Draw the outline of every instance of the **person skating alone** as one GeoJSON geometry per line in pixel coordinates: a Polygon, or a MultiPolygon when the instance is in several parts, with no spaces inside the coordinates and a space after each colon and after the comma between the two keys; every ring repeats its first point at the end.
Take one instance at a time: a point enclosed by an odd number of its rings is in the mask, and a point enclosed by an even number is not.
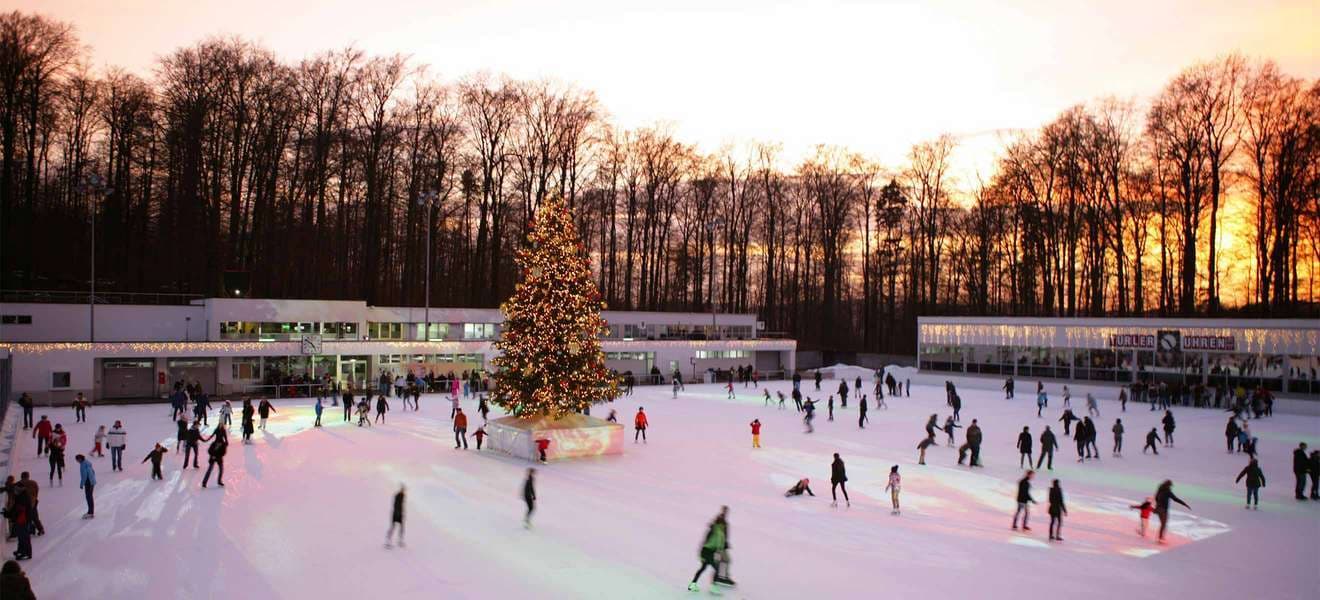
{"type": "Polygon", "coordinates": [[[868,408],[867,399],[865,395],[863,395],[858,407],[859,409],[858,425],[859,429],[864,429],[865,424],[868,420],[867,414],[868,408]]]}
{"type": "Polygon", "coordinates": [[[126,432],[121,421],[116,420],[108,435],[109,445],[111,453],[112,463],[112,471],[123,471],[123,455],[126,448],[126,432]]]}
{"type": "Polygon", "coordinates": [[[466,414],[460,409],[454,418],[453,424],[453,428],[455,436],[455,449],[461,448],[466,450],[468,446],[466,433],[467,429],[468,421],[466,414]]]}
{"type": "Polygon", "coordinates": [[[1020,455],[1019,460],[1019,468],[1022,468],[1025,459],[1025,466],[1032,466],[1032,452],[1033,440],[1028,427],[1024,426],[1022,432],[1018,435],[1017,446],[1020,455]]]}
{"type": "Polygon", "coordinates": [[[830,395],[827,400],[827,420],[831,422],[834,420],[834,396],[830,395]]]}
{"type": "Polygon", "coordinates": [[[712,568],[712,585],[733,585],[732,580],[728,580],[721,577],[720,571],[724,558],[724,554],[728,548],[728,527],[727,520],[728,506],[722,506],[720,512],[709,526],[699,552],[701,564],[688,587],[689,591],[699,591],[698,579],[708,566],[712,568]]]}
{"type": "Polygon", "coordinates": [[[1320,500],[1320,450],[1313,450],[1310,455],[1310,464],[1309,473],[1311,481],[1311,486],[1310,499],[1315,500],[1320,500]]]}
{"type": "Polygon", "coordinates": [[[258,409],[258,414],[260,418],[260,422],[259,429],[265,432],[268,418],[270,414],[277,412],[269,401],[268,399],[263,398],[259,404],[258,409]]]}
{"type": "Polygon", "coordinates": [[[84,490],[84,494],[87,507],[87,511],[83,518],[86,519],[91,519],[95,517],[94,490],[96,483],[96,476],[90,461],[85,458],[81,453],[74,458],[79,465],[80,477],[79,487],[84,490]]]}
{"type": "Polygon", "coordinates": [[[1100,416],[1100,412],[1098,409],[1097,400],[1091,392],[1086,393],[1086,400],[1088,415],[1093,416],[1098,418],[1100,416]]]}
{"type": "Polygon", "coordinates": [[[1266,486],[1265,476],[1259,466],[1257,460],[1253,458],[1249,463],[1238,475],[1235,479],[1235,483],[1241,482],[1245,476],[1246,480],[1246,503],[1245,508],[1258,510],[1259,500],[1259,488],[1266,486]]]}
{"type": "Polygon", "coordinates": [[[1070,409],[1065,409],[1058,421],[1064,422],[1064,435],[1067,436],[1071,435],[1071,426],[1074,421],[1081,420],[1075,416],[1070,409]]]}
{"type": "Polygon", "coordinates": [[[1165,447],[1174,447],[1174,442],[1173,435],[1176,425],[1175,420],[1170,410],[1166,410],[1165,414],[1161,421],[1165,434],[1163,442],[1165,447]]]}
{"type": "Polygon", "coordinates": [[[534,441],[538,452],[538,459],[540,463],[545,464],[548,459],[547,452],[551,442],[546,438],[540,438],[534,441]]]}
{"type": "Polygon", "coordinates": [[[755,419],[750,424],[752,439],[752,448],[760,448],[760,439],[761,423],[759,419],[755,419]]]}
{"type": "Polygon", "coordinates": [[[1152,451],[1155,455],[1159,455],[1158,449],[1156,443],[1161,441],[1158,435],[1158,431],[1153,426],[1146,436],[1146,442],[1142,452],[1146,454],[1147,450],[1152,451]]]}
{"type": "Polygon", "coordinates": [[[634,426],[635,432],[634,439],[634,443],[637,443],[639,435],[642,442],[646,443],[646,430],[649,426],[649,421],[644,411],[644,407],[639,406],[639,407],[634,419],[634,426]]]}
{"type": "Polygon", "coordinates": [[[1039,439],[1040,443],[1040,455],[1037,461],[1035,469],[1039,469],[1043,463],[1046,464],[1046,468],[1052,471],[1052,462],[1055,449],[1058,448],[1058,442],[1055,435],[1047,424],[1039,439]]]}
{"type": "Polygon", "coordinates": [[[850,500],[846,488],[847,475],[844,462],[838,453],[834,453],[831,468],[831,489],[832,501],[831,506],[837,506],[837,498],[836,489],[841,489],[845,498],[846,506],[850,506],[850,500]]]}
{"type": "Polygon", "coordinates": [[[1176,502],[1190,511],[1190,506],[1175,495],[1172,491],[1173,484],[1171,480],[1166,480],[1158,487],[1155,497],[1155,506],[1154,513],[1159,519],[1160,523],[1158,541],[1162,544],[1165,540],[1165,536],[1167,527],[1169,506],[1170,501],[1176,502]]]}
{"type": "Polygon", "coordinates": [[[536,469],[530,468],[527,470],[523,488],[523,498],[526,505],[526,511],[524,519],[524,528],[531,529],[531,518],[535,509],[535,504],[537,497],[535,489],[535,477],[536,469]]]}
{"type": "Polygon", "coordinates": [[[392,505],[391,522],[386,536],[385,545],[386,549],[392,548],[392,542],[394,542],[394,534],[397,529],[398,534],[397,539],[397,545],[401,548],[405,547],[404,534],[404,507],[406,492],[406,487],[401,485],[399,491],[394,495],[392,505]]]}
{"type": "Polygon", "coordinates": [[[1059,479],[1054,479],[1049,492],[1047,509],[1050,517],[1049,530],[1049,539],[1052,541],[1063,541],[1061,534],[1062,518],[1067,515],[1067,509],[1064,500],[1063,493],[1059,479]]]}
{"type": "Polygon", "coordinates": [[[375,422],[384,422],[386,412],[390,409],[389,404],[384,395],[380,395],[377,399],[376,404],[376,413],[375,422]]]}
{"type": "Polygon", "coordinates": [[[1048,400],[1045,391],[1041,391],[1037,393],[1038,418],[1042,418],[1043,409],[1047,406],[1047,402],[1048,400]]]}
{"type": "Polygon", "coordinates": [[[251,444],[251,439],[255,432],[254,417],[255,411],[250,399],[244,399],[241,415],[242,438],[244,444],[251,444]]]}
{"type": "Polygon", "coordinates": [[[1112,453],[1115,456],[1121,456],[1124,428],[1121,419],[1117,419],[1112,429],[1114,443],[1112,453]]]}
{"type": "Polygon", "coordinates": [[[227,398],[221,405],[219,412],[220,417],[219,418],[220,424],[227,428],[232,426],[232,419],[233,409],[232,405],[227,398]]]}
{"type": "Polygon", "coordinates": [[[82,392],[78,392],[73,402],[73,407],[75,411],[75,422],[78,423],[86,422],[86,410],[88,403],[83,393],[82,392]]]}
{"type": "Polygon", "coordinates": [[[353,394],[351,386],[346,386],[343,392],[342,399],[343,407],[343,422],[351,422],[352,413],[354,408],[356,405],[353,398],[353,394]]]}
{"type": "Polygon", "coordinates": [[[476,448],[479,452],[482,448],[483,440],[487,434],[485,430],[483,425],[474,432],[474,436],[476,443],[476,448]]]}
{"type": "Polygon", "coordinates": [[[167,448],[158,443],[155,446],[141,462],[144,464],[150,460],[152,469],[151,478],[154,480],[163,480],[163,475],[161,469],[163,455],[167,452],[167,448]]]}
{"type": "Polygon", "coordinates": [[[1236,418],[1230,417],[1228,420],[1225,430],[1227,453],[1234,453],[1234,445],[1240,431],[1236,418]]]}
{"type": "Polygon", "coordinates": [[[887,484],[885,490],[891,493],[892,510],[891,514],[896,515],[900,515],[900,503],[899,499],[901,488],[901,478],[898,465],[893,465],[889,474],[887,484]]]}
{"type": "MultiPolygon", "coordinates": [[[[947,438],[946,445],[950,447],[955,445],[954,429],[963,427],[955,423],[952,416],[947,416],[942,429],[947,438]]],[[[934,432],[928,432],[933,439],[934,436],[934,432]]]]}
{"type": "Polygon", "coordinates": [[[34,404],[33,400],[29,394],[25,392],[19,396],[18,402],[23,414],[23,422],[24,424],[22,429],[26,430],[33,428],[33,412],[34,404]]]}
{"type": "Polygon", "coordinates": [[[1017,488],[1017,497],[1016,495],[1017,507],[1013,518],[1012,527],[1013,531],[1018,529],[1018,517],[1022,516],[1022,529],[1025,531],[1032,531],[1028,525],[1029,513],[1029,505],[1037,502],[1030,495],[1031,481],[1034,477],[1034,470],[1028,470],[1023,478],[1019,480],[1017,488]]]}
{"type": "Polygon", "coordinates": [[[65,467],[65,452],[64,445],[59,443],[57,438],[52,443],[49,449],[48,459],[50,470],[48,481],[52,486],[57,478],[61,486],[63,485],[62,478],[65,467]]]}
{"type": "Polygon", "coordinates": [[[806,427],[805,433],[809,434],[814,433],[814,419],[815,403],[808,397],[804,404],[804,416],[803,421],[806,427]]]}
{"type": "Polygon", "coordinates": [[[323,404],[322,399],[318,396],[314,405],[314,410],[315,416],[314,427],[317,428],[322,427],[321,420],[323,409],[323,404]]]}

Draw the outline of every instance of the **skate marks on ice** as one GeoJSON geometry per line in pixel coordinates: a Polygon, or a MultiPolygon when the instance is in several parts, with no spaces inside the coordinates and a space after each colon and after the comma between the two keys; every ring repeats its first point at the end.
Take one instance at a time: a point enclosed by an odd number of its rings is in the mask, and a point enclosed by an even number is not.
{"type": "MultiPolygon", "coordinates": [[[[1065,497],[1068,510],[1062,531],[1065,543],[1046,542],[1049,518],[1046,503],[1051,476],[1038,473],[1031,494],[1040,503],[1032,506],[1032,521],[1037,531],[1020,533],[1009,530],[1015,504],[1016,480],[1008,481],[963,468],[932,465],[916,466],[892,459],[860,455],[845,455],[849,479],[847,483],[853,505],[850,511],[883,527],[898,527],[912,532],[1001,542],[1017,546],[1095,554],[1114,554],[1143,558],[1232,531],[1227,524],[1175,508],[1171,510],[1166,543],[1157,546],[1158,520],[1153,515],[1145,538],[1138,535],[1139,512],[1129,507],[1140,502],[1139,498],[1127,499],[1070,490],[1065,481],[1065,497]],[[889,518],[890,498],[884,489],[891,465],[903,464],[902,517],[889,518]]],[[[828,461],[815,454],[792,450],[771,449],[755,453],[754,458],[766,466],[768,479],[781,493],[803,476],[810,478],[818,498],[789,499],[796,512],[826,512],[830,489],[828,461]]]]}

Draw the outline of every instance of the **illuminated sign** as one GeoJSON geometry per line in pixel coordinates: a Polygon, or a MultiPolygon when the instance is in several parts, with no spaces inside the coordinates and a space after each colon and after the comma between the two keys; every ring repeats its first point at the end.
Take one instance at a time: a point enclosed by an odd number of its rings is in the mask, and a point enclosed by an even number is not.
{"type": "Polygon", "coordinates": [[[1139,349],[1153,349],[1155,346],[1155,336],[1146,334],[1114,334],[1109,336],[1109,347],[1114,348],[1139,349]]]}
{"type": "Polygon", "coordinates": [[[1207,351],[1230,352],[1236,351],[1236,339],[1232,336],[1204,336],[1182,335],[1180,330],[1159,330],[1156,335],[1144,334],[1111,334],[1108,339],[1108,347],[1118,349],[1158,350],[1162,352],[1197,351],[1207,351]]]}

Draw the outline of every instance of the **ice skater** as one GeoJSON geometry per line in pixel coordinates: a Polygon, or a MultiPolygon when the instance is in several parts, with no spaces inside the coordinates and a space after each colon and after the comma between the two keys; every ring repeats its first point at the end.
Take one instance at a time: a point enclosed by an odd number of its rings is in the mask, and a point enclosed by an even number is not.
{"type": "Polygon", "coordinates": [[[343,422],[350,422],[354,406],[357,404],[354,401],[351,386],[346,386],[344,390],[342,398],[343,406],[343,422]]]}
{"type": "Polygon", "coordinates": [[[48,483],[52,485],[57,478],[61,486],[63,485],[62,481],[62,477],[65,466],[65,453],[63,445],[56,443],[52,443],[48,456],[48,460],[50,468],[48,483]]]}
{"type": "Polygon", "coordinates": [[[733,581],[721,576],[721,565],[725,559],[724,555],[728,547],[727,506],[722,506],[720,512],[708,527],[699,554],[701,564],[688,587],[689,591],[699,591],[698,579],[708,566],[713,569],[712,580],[712,585],[734,585],[733,581]]]}
{"type": "Polygon", "coordinates": [[[805,414],[803,420],[806,427],[805,433],[814,433],[814,424],[813,426],[815,408],[814,402],[808,397],[804,404],[804,410],[805,414]]]}
{"type": "Polygon", "coordinates": [[[121,421],[116,420],[108,435],[108,439],[112,462],[112,471],[123,471],[123,456],[126,446],[126,433],[121,421]]]}
{"type": "Polygon", "coordinates": [[[104,455],[103,450],[107,436],[105,425],[100,425],[94,435],[94,448],[89,452],[89,456],[94,455],[98,457],[103,457],[104,455]]]}
{"type": "Polygon", "coordinates": [[[864,428],[865,424],[868,420],[867,414],[868,408],[867,399],[865,395],[863,395],[858,407],[859,408],[858,425],[859,429],[864,428]]]}
{"type": "Polygon", "coordinates": [[[390,409],[389,404],[384,395],[382,395],[377,397],[376,406],[376,413],[375,422],[384,422],[386,412],[390,409]]]}
{"type": "Polygon", "coordinates": [[[1295,478],[1295,499],[1300,500],[1306,500],[1308,496],[1304,495],[1307,476],[1310,469],[1310,462],[1307,453],[1307,443],[1301,442],[1293,452],[1293,470],[1295,478]]]}
{"type": "Polygon", "coordinates": [[[1040,455],[1036,465],[1036,469],[1040,468],[1042,464],[1046,464],[1046,468],[1052,471],[1052,462],[1055,449],[1058,448],[1058,442],[1055,435],[1047,424],[1039,439],[1040,443],[1040,455]]]}
{"type": "Polygon", "coordinates": [[[1112,428],[1114,443],[1112,453],[1115,456],[1121,456],[1124,428],[1120,417],[1116,422],[1112,428]]]}
{"type": "Polygon", "coordinates": [[[1041,391],[1037,393],[1038,418],[1042,418],[1042,414],[1043,410],[1047,405],[1047,397],[1044,391],[1041,391]]]}
{"type": "Polygon", "coordinates": [[[1174,445],[1173,433],[1176,426],[1175,420],[1170,410],[1166,410],[1164,416],[1161,421],[1164,430],[1165,436],[1163,440],[1165,447],[1173,447],[1174,445]]]}
{"type": "Polygon", "coordinates": [[[752,448],[760,448],[760,433],[762,425],[759,419],[754,419],[750,424],[752,439],[752,448]]]}
{"type": "Polygon", "coordinates": [[[1154,511],[1154,504],[1152,499],[1148,497],[1140,505],[1131,505],[1130,508],[1139,511],[1139,525],[1137,533],[1144,538],[1148,528],[1150,516],[1154,511]]]}
{"type": "Polygon", "coordinates": [[[204,476],[201,487],[206,488],[208,484],[212,469],[218,467],[217,484],[220,487],[224,487],[223,479],[224,463],[224,458],[227,452],[228,438],[223,426],[218,426],[212,435],[212,440],[208,450],[208,468],[204,476]]]}
{"type": "Polygon", "coordinates": [[[1093,416],[1098,418],[1100,416],[1100,412],[1098,409],[1097,400],[1091,392],[1087,392],[1086,396],[1086,400],[1088,415],[1093,416]]]}
{"type": "Polygon", "coordinates": [[[455,449],[461,448],[466,450],[468,448],[466,432],[468,423],[467,417],[460,408],[453,421],[453,429],[455,436],[455,449]]]}
{"type": "Polygon", "coordinates": [[[86,410],[88,403],[83,393],[78,392],[73,402],[73,407],[75,411],[75,422],[78,423],[86,422],[86,410]]]}
{"type": "Polygon", "coordinates": [[[536,470],[535,468],[528,468],[523,488],[523,498],[526,505],[526,511],[524,519],[524,528],[531,529],[531,518],[535,509],[535,503],[537,498],[534,481],[536,470]]]}
{"type": "Polygon", "coordinates": [[[1158,449],[1156,445],[1157,442],[1161,442],[1156,428],[1152,427],[1146,437],[1146,442],[1142,452],[1146,454],[1148,450],[1153,451],[1155,455],[1159,455],[1158,449]]]}
{"type": "MultiPolygon", "coordinates": [[[[252,436],[255,432],[254,419],[254,415],[255,411],[250,399],[244,399],[244,403],[242,408],[241,417],[242,436],[244,444],[250,444],[252,436]]],[[[176,451],[178,450],[176,445],[176,451]]]]}
{"type": "Polygon", "coordinates": [[[474,433],[474,437],[476,442],[476,448],[479,452],[482,448],[483,440],[487,434],[485,430],[483,425],[474,433]]]}
{"type": "Polygon", "coordinates": [[[199,429],[199,424],[195,421],[189,430],[184,433],[183,460],[182,470],[188,469],[189,456],[192,455],[193,468],[198,468],[199,448],[200,441],[203,441],[203,437],[199,429]]]}
{"type": "Polygon", "coordinates": [[[233,409],[230,402],[227,398],[222,404],[219,410],[220,418],[220,423],[226,427],[232,427],[232,417],[233,409]]]}
{"type": "Polygon", "coordinates": [[[832,422],[834,419],[834,396],[830,395],[827,400],[827,409],[828,421],[832,422]]]}
{"type": "Polygon", "coordinates": [[[639,435],[644,444],[646,441],[646,430],[649,426],[649,421],[644,411],[644,407],[639,406],[639,407],[634,419],[634,426],[635,432],[634,439],[634,443],[637,443],[639,435]]]}
{"type": "Polygon", "coordinates": [[[543,464],[547,463],[547,451],[551,443],[549,439],[545,438],[540,438],[534,441],[537,449],[539,457],[539,462],[543,464]]]}
{"type": "Polygon", "coordinates": [[[925,458],[927,449],[936,443],[935,436],[932,434],[924,439],[916,446],[919,451],[919,465],[925,465],[925,458]]]}
{"type": "Polygon", "coordinates": [[[392,542],[394,542],[394,534],[397,528],[398,535],[397,538],[397,545],[401,548],[405,547],[404,536],[404,507],[406,491],[406,487],[401,484],[399,491],[394,495],[392,505],[391,522],[387,532],[385,543],[385,548],[392,548],[392,542]]]}
{"type": "Polygon", "coordinates": [[[81,518],[86,519],[92,519],[95,515],[94,490],[96,483],[96,475],[90,461],[85,458],[82,454],[75,455],[75,460],[79,465],[80,476],[79,487],[84,490],[84,494],[87,507],[87,513],[81,518]]]}
{"type": "Polygon", "coordinates": [[[140,463],[144,464],[150,461],[152,466],[151,479],[156,480],[163,480],[163,475],[161,469],[164,454],[169,450],[157,442],[155,446],[140,463]]]}
{"type": "Polygon", "coordinates": [[[1065,409],[1058,421],[1063,422],[1064,424],[1064,432],[1065,436],[1071,435],[1071,426],[1074,421],[1081,420],[1075,416],[1070,409],[1065,409]]]}
{"type": "Polygon", "coordinates": [[[1049,492],[1047,509],[1050,517],[1049,530],[1049,539],[1052,541],[1063,541],[1061,534],[1062,518],[1067,515],[1067,509],[1064,500],[1063,492],[1059,479],[1054,479],[1049,492]]]}
{"type": "Polygon", "coordinates": [[[805,493],[813,497],[815,496],[809,485],[809,479],[803,478],[798,481],[795,485],[785,492],[784,497],[790,497],[799,496],[805,493]]]}
{"type": "MultiPolygon", "coordinates": [[[[947,446],[952,447],[955,443],[954,429],[963,427],[955,423],[951,415],[946,418],[942,430],[947,435],[947,446]]],[[[934,435],[933,431],[927,431],[933,440],[934,435]]]]}
{"type": "Polygon", "coordinates": [[[318,397],[314,405],[314,410],[315,416],[314,427],[318,428],[322,426],[321,421],[323,409],[323,404],[322,399],[318,397]]]}
{"type": "Polygon", "coordinates": [[[972,424],[969,426],[965,436],[965,442],[959,449],[958,465],[962,465],[966,455],[970,450],[970,457],[969,468],[981,466],[979,458],[980,446],[983,438],[983,434],[977,420],[973,419],[972,424]]]}
{"type": "Polygon", "coordinates": [[[1019,480],[1017,488],[1017,497],[1016,495],[1017,507],[1013,518],[1012,527],[1013,531],[1018,529],[1018,517],[1022,516],[1022,529],[1025,531],[1032,531],[1028,525],[1029,513],[1029,505],[1036,503],[1030,494],[1031,481],[1034,477],[1034,470],[1028,470],[1023,478],[1019,480]]]}
{"type": "Polygon", "coordinates": [[[891,493],[892,510],[891,514],[896,515],[900,515],[900,503],[899,499],[901,488],[901,478],[898,465],[893,465],[889,474],[887,484],[885,490],[891,493]]]}
{"type": "Polygon", "coordinates": [[[1172,491],[1173,484],[1171,480],[1166,480],[1158,487],[1155,497],[1155,508],[1154,512],[1159,519],[1160,523],[1159,534],[1158,539],[1159,543],[1164,543],[1167,526],[1169,506],[1170,501],[1176,502],[1190,511],[1190,506],[1175,495],[1172,491]]]}
{"type": "Polygon", "coordinates": [[[1032,465],[1032,452],[1033,440],[1028,427],[1024,426],[1022,432],[1018,435],[1017,446],[1020,455],[1019,460],[1019,468],[1023,467],[1023,460],[1028,467],[1032,465]]]}
{"type": "Polygon", "coordinates": [[[836,489],[841,489],[845,498],[846,506],[850,506],[850,500],[846,488],[846,471],[844,462],[838,453],[834,453],[831,468],[831,489],[832,501],[831,506],[837,506],[837,500],[836,489]]]}
{"type": "Polygon", "coordinates": [[[268,417],[272,413],[277,412],[267,398],[263,398],[259,404],[257,412],[260,418],[260,424],[259,429],[265,432],[268,417]]]}
{"type": "Polygon", "coordinates": [[[1245,508],[1258,510],[1259,498],[1259,488],[1266,486],[1265,476],[1259,466],[1257,460],[1253,458],[1249,463],[1238,475],[1235,479],[1235,483],[1241,482],[1245,476],[1246,480],[1246,504],[1245,508]]]}

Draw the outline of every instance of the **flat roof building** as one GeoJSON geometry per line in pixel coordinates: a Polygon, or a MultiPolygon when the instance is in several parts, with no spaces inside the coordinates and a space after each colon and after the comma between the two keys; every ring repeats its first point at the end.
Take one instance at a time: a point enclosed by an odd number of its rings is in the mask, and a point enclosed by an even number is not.
{"type": "Polygon", "coordinates": [[[1261,386],[1273,392],[1320,399],[1317,372],[1320,368],[1320,321],[1297,319],[1069,318],[999,317],[919,317],[917,351],[919,370],[1036,378],[1128,383],[1140,380],[1250,388],[1261,386]]]}
{"type": "MultiPolygon", "coordinates": [[[[66,402],[80,391],[95,399],[160,397],[173,381],[199,382],[207,393],[277,393],[270,387],[304,376],[325,377],[358,385],[374,382],[379,373],[445,373],[488,369],[503,318],[498,309],[375,307],[360,301],[287,300],[210,298],[179,305],[97,304],[94,329],[87,304],[9,303],[0,304],[0,359],[8,359],[11,393],[28,392],[39,401],[66,402]]],[[[676,368],[687,378],[697,379],[708,370],[751,365],[768,376],[795,368],[795,340],[765,338],[754,314],[731,314],[604,311],[609,327],[601,339],[608,369],[631,371],[640,378],[657,368],[666,381],[676,368]]]]}

